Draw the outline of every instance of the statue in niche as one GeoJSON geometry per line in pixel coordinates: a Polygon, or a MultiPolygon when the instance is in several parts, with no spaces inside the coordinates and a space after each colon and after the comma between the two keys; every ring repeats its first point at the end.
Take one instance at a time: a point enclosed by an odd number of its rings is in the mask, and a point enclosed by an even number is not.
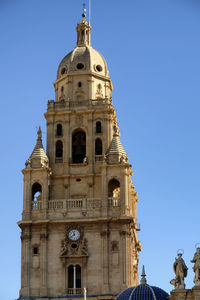
{"type": "Polygon", "coordinates": [[[192,260],[190,261],[193,263],[194,263],[193,269],[195,274],[194,279],[195,286],[198,286],[196,285],[200,286],[200,249],[199,246],[196,250],[196,251],[192,260]]]}
{"type": "Polygon", "coordinates": [[[174,259],[176,260],[175,261],[173,265],[173,269],[176,276],[176,277],[169,282],[173,285],[174,285],[175,289],[185,289],[184,279],[187,275],[187,271],[188,269],[182,257],[182,253],[178,253],[178,257],[174,259]]]}
{"type": "Polygon", "coordinates": [[[101,84],[98,84],[97,87],[96,94],[97,100],[99,98],[103,98],[102,88],[101,84]]]}

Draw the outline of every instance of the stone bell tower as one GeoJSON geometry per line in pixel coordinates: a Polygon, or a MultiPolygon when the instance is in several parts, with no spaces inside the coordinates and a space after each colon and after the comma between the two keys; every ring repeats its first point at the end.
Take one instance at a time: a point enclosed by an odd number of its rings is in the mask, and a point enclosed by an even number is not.
{"type": "Polygon", "coordinates": [[[92,48],[90,41],[91,28],[83,14],[83,18],[76,28],[77,32],[77,44],[73,51],[65,56],[58,67],[57,78],[54,83],[55,91],[55,101],[50,99],[45,115],[47,126],[47,146],[46,154],[42,144],[41,130],[39,127],[36,145],[23,170],[24,178],[24,190],[22,219],[18,224],[21,229],[22,254],[21,261],[21,287],[19,299],[66,299],[83,296],[85,290],[88,297],[110,299],[127,287],[138,284],[138,252],[142,249],[137,236],[137,195],[131,180],[132,172],[127,155],[120,142],[120,135],[115,112],[112,102],[111,93],[113,88],[105,60],[99,52],[92,48]]]}

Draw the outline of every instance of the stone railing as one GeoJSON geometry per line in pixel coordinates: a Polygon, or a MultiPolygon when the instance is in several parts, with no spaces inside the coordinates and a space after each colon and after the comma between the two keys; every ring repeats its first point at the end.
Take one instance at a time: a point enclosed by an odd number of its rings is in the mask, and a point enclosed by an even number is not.
{"type": "Polygon", "coordinates": [[[41,203],[41,201],[39,201],[35,200],[37,201],[32,201],[32,210],[40,210],[42,208],[41,203]]]}
{"type": "Polygon", "coordinates": [[[68,288],[67,290],[67,294],[70,295],[82,295],[83,294],[83,290],[80,288],[68,288]]]}
{"type": "Polygon", "coordinates": [[[57,102],[53,100],[48,101],[48,111],[50,111],[59,110],[64,108],[68,110],[69,109],[75,107],[82,107],[87,106],[85,107],[92,106],[97,106],[108,105],[112,105],[112,99],[110,98],[105,98],[103,99],[91,99],[75,100],[67,99],[69,100],[62,99],[61,101],[57,101],[57,102]]]}
{"type": "Polygon", "coordinates": [[[48,209],[51,210],[57,210],[61,209],[68,210],[82,210],[82,209],[86,210],[90,209],[101,208],[101,199],[93,198],[92,199],[88,198],[83,198],[81,199],[76,199],[58,200],[52,200],[48,201],[48,209]]]}
{"type": "Polygon", "coordinates": [[[108,206],[113,208],[114,207],[120,207],[120,197],[109,197],[108,200],[108,206]]]}
{"type": "Polygon", "coordinates": [[[68,209],[81,208],[83,207],[83,203],[84,199],[69,199],[71,200],[66,200],[66,208],[68,209]]]}
{"type": "MultiPolygon", "coordinates": [[[[69,199],[49,200],[48,203],[48,210],[63,210],[70,211],[85,210],[89,210],[98,209],[102,208],[102,199],[98,198],[83,198],[81,199],[69,199]]],[[[120,197],[109,197],[107,203],[107,207],[115,209],[115,208],[120,207],[120,197]]],[[[40,201],[33,201],[32,204],[32,210],[41,210],[42,208],[42,202],[40,201]]]]}

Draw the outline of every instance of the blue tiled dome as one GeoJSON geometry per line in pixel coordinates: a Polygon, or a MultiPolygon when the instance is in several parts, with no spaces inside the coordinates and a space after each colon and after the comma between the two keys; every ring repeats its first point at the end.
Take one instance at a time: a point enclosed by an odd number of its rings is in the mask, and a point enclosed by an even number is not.
{"type": "Polygon", "coordinates": [[[143,267],[143,272],[142,277],[141,284],[135,287],[132,287],[125,290],[117,296],[116,300],[167,300],[169,296],[165,291],[160,288],[153,286],[149,286],[146,282],[144,269],[143,267]]]}
{"type": "Polygon", "coordinates": [[[169,295],[163,290],[159,288],[154,286],[150,286],[147,284],[141,284],[136,287],[132,287],[125,290],[120,294],[117,296],[116,300],[167,300],[169,295]]]}

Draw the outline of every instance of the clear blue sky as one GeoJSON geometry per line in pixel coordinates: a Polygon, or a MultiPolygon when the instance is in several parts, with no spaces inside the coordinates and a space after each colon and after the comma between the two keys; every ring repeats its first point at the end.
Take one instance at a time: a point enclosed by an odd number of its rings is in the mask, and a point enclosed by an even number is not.
{"type": "MultiPolygon", "coordinates": [[[[178,248],[184,249],[184,259],[189,268],[189,272],[186,282],[188,289],[193,286],[193,274],[191,260],[195,250],[195,244],[200,241],[199,231],[200,193],[199,175],[200,165],[200,48],[200,0],[104,0],[98,1],[92,0],[92,45],[103,54],[107,61],[114,87],[113,102],[116,109],[121,133],[121,140],[132,164],[134,175],[133,180],[139,197],[138,218],[142,229],[139,235],[144,250],[140,254],[139,272],[145,263],[148,283],[163,288],[168,292],[173,288],[168,282],[174,277],[172,266],[178,248]]],[[[36,0],[32,1],[22,0],[0,0],[0,81],[1,115],[0,121],[1,131],[1,208],[0,229],[1,243],[0,300],[9,300],[17,298],[20,286],[20,231],[15,223],[21,219],[23,183],[21,171],[35,144],[36,136],[36,126],[41,125],[44,137],[46,132],[44,114],[48,99],[54,99],[53,82],[56,78],[57,67],[61,59],[74,48],[76,39],[75,27],[80,18],[83,0],[36,0]]]]}

